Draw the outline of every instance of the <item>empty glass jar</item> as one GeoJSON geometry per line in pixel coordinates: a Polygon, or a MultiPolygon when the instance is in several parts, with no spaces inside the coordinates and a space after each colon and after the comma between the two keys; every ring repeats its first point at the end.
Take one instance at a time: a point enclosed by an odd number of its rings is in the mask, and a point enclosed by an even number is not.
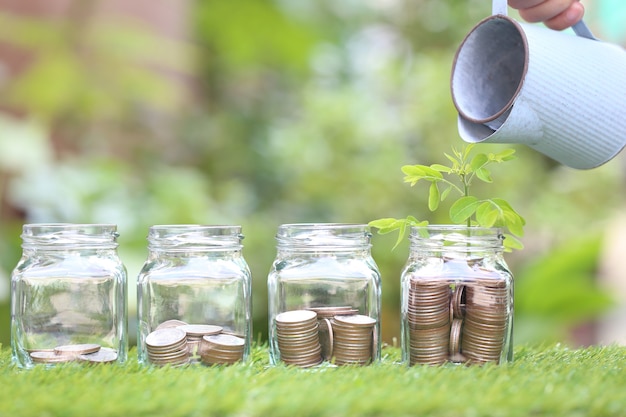
{"type": "Polygon", "coordinates": [[[12,274],[11,346],[13,360],[19,367],[29,368],[37,364],[51,365],[64,362],[117,363],[124,362],[127,354],[126,313],[126,271],[117,254],[117,234],[115,225],[105,224],[28,224],[23,226],[23,254],[12,274]]]}
{"type": "Polygon", "coordinates": [[[149,228],[149,255],[138,277],[138,350],[139,362],[143,364],[179,366],[190,364],[229,364],[246,359],[249,353],[251,333],[251,276],[249,268],[242,254],[242,234],[239,226],[175,225],[159,225],[149,228]]]}
{"type": "Polygon", "coordinates": [[[401,304],[402,322],[402,345],[403,361],[409,365],[422,364],[436,365],[447,362],[462,363],[499,363],[512,360],[513,286],[513,278],[503,258],[503,238],[500,229],[457,226],[426,226],[412,228],[410,236],[410,255],[402,274],[402,300],[401,304]]]}
{"type": "Polygon", "coordinates": [[[336,365],[353,364],[364,365],[380,359],[380,325],[379,318],[381,294],[380,274],[370,252],[370,233],[367,225],[355,224],[286,224],[279,227],[277,235],[277,254],[268,277],[270,358],[272,364],[284,363],[289,365],[308,367],[319,365],[324,362],[336,365]]]}

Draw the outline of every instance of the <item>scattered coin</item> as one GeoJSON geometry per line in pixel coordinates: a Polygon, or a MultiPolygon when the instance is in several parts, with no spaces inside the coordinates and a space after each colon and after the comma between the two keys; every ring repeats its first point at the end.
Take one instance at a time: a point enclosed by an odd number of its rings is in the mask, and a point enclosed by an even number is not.
{"type": "Polygon", "coordinates": [[[58,346],[54,348],[54,352],[58,355],[64,355],[77,357],[82,354],[87,354],[96,352],[100,350],[100,345],[96,344],[72,344],[66,345],[58,346]]]}
{"type": "Polygon", "coordinates": [[[53,351],[34,351],[30,352],[30,356],[33,362],[33,363],[48,364],[61,363],[70,362],[74,360],[76,356],[70,355],[62,355],[58,354],[53,351]]]}
{"type": "Polygon", "coordinates": [[[97,352],[79,355],[78,358],[83,361],[94,363],[113,363],[117,360],[118,356],[117,350],[109,348],[102,347],[97,352]]]}

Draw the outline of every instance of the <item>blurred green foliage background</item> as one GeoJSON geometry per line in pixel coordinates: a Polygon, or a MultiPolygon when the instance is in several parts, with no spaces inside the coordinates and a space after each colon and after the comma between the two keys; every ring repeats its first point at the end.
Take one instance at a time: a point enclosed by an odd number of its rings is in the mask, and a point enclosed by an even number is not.
{"type": "MultiPolygon", "coordinates": [[[[244,253],[253,273],[254,332],[265,336],[267,303],[266,278],[275,253],[274,236],[278,224],[296,222],[367,222],[375,218],[416,216],[434,223],[447,223],[446,210],[435,216],[427,210],[427,191],[402,184],[401,165],[441,163],[442,152],[463,144],[456,131],[456,113],[449,94],[450,70],[455,49],[474,24],[490,13],[491,2],[483,0],[318,0],[314,1],[204,0],[168,2],[134,1],[68,0],[21,2],[0,0],[0,304],[0,343],[9,344],[9,274],[19,259],[21,226],[28,222],[105,222],[119,224],[121,256],[129,271],[130,323],[134,323],[135,278],[147,254],[145,237],[151,224],[241,224],[246,235],[244,253]]],[[[622,155],[602,167],[587,172],[565,168],[527,148],[518,147],[518,159],[496,170],[488,194],[508,199],[527,221],[524,251],[506,255],[516,278],[516,342],[565,341],[576,345],[603,342],[594,323],[624,302],[618,290],[606,284],[603,259],[616,248],[605,232],[613,228],[625,206],[626,161],[622,155]]],[[[409,251],[406,243],[391,252],[395,236],[373,236],[373,254],[383,274],[383,340],[391,344],[399,335],[399,274],[409,251]]],[[[602,15],[597,12],[591,26],[602,37],[602,15]]],[[[497,145],[482,145],[481,151],[503,149],[497,145]]],[[[592,11],[601,0],[585,2],[592,11]]]]}

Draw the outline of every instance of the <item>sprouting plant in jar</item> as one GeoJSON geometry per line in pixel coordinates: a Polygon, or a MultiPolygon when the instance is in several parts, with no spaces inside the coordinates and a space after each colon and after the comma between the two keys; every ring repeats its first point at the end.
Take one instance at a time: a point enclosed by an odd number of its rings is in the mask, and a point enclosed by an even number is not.
{"type": "MultiPolygon", "coordinates": [[[[515,149],[507,149],[497,153],[471,153],[476,145],[468,144],[460,150],[452,147],[452,154],[444,153],[445,157],[450,161],[450,165],[435,164],[429,165],[407,165],[402,167],[402,171],[405,175],[404,181],[414,187],[420,181],[431,183],[428,189],[428,207],[430,211],[436,211],[441,203],[452,194],[459,195],[449,208],[449,218],[453,224],[466,224],[467,226],[496,227],[503,229],[505,238],[504,247],[506,251],[524,248],[518,237],[523,236],[524,218],[516,212],[506,200],[497,197],[487,198],[480,198],[470,193],[472,182],[478,180],[487,183],[493,182],[489,165],[502,163],[515,159],[515,149]]],[[[403,240],[410,226],[426,226],[429,222],[420,220],[410,215],[404,219],[384,218],[371,221],[368,225],[378,229],[378,234],[385,234],[398,230],[398,238],[394,248],[403,240]]]]}

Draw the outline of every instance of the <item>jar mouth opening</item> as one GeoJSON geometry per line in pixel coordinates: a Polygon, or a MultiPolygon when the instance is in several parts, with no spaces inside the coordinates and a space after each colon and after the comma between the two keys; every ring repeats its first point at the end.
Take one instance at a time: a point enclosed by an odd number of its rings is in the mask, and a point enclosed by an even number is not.
{"type": "Polygon", "coordinates": [[[425,249],[440,248],[442,247],[477,250],[481,249],[486,250],[502,250],[504,237],[502,229],[497,227],[490,228],[477,226],[449,225],[431,225],[427,226],[411,226],[410,237],[411,244],[417,248],[421,247],[425,249]]]}
{"type": "Polygon", "coordinates": [[[241,226],[237,225],[210,225],[188,224],[174,224],[172,225],[157,225],[151,226],[148,234],[149,250],[178,250],[182,251],[189,250],[213,250],[242,249],[241,241],[244,237],[241,233],[241,226]]]}
{"type": "Polygon", "coordinates": [[[119,235],[117,232],[117,225],[104,223],[100,224],[46,223],[24,224],[21,237],[23,241],[22,248],[44,247],[48,249],[66,249],[73,246],[83,248],[114,248],[118,246],[116,240],[119,235]]]}
{"type": "Polygon", "coordinates": [[[368,225],[355,223],[296,223],[292,224],[284,224],[279,226],[276,238],[278,244],[278,248],[282,250],[306,250],[325,251],[352,250],[356,248],[361,248],[366,249],[371,246],[370,241],[371,233],[368,225]]]}

